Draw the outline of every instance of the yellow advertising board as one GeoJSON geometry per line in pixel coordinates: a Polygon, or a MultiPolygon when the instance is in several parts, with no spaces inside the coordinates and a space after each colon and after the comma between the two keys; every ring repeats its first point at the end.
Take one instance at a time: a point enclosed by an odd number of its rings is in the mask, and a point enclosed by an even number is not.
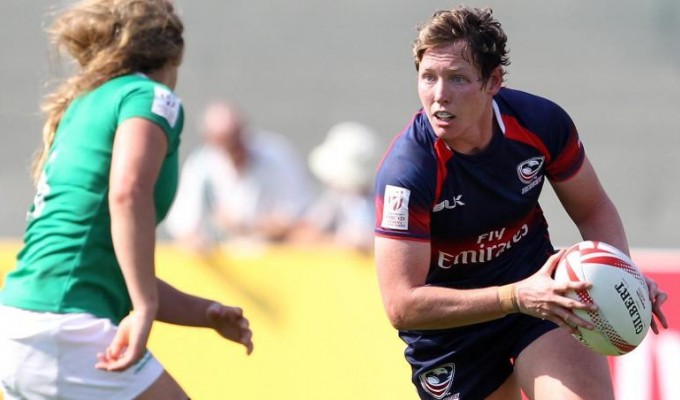
{"type": "MultiPolygon", "coordinates": [[[[243,400],[415,400],[417,396],[410,382],[410,371],[403,357],[404,346],[386,319],[381,303],[372,259],[368,256],[327,248],[260,247],[249,245],[229,246],[209,255],[188,254],[168,245],[161,245],[157,254],[157,270],[159,276],[184,291],[242,307],[251,324],[254,334],[255,352],[247,357],[243,347],[224,340],[211,330],[173,326],[159,322],[154,326],[149,347],[166,368],[180,383],[194,400],[238,399],[243,400]]],[[[675,382],[678,372],[676,352],[680,345],[679,321],[680,300],[672,295],[664,307],[671,328],[658,335],[648,335],[640,347],[629,355],[609,358],[616,397],[632,393],[649,400],[679,399],[680,393],[675,382]]],[[[669,293],[680,293],[680,249],[664,251],[633,251],[633,260],[669,293]]],[[[0,286],[5,272],[13,267],[18,242],[0,242],[0,286]]]]}
{"type": "MultiPolygon", "coordinates": [[[[149,347],[166,368],[180,383],[194,400],[250,399],[395,400],[411,400],[417,398],[410,380],[410,369],[403,357],[404,346],[386,319],[381,303],[372,259],[367,256],[335,249],[243,246],[230,246],[208,256],[192,255],[167,245],[161,245],[157,254],[157,273],[162,278],[184,291],[242,307],[251,324],[254,336],[255,351],[248,357],[243,347],[224,340],[211,330],[181,327],[158,323],[154,326],[149,347]]],[[[18,243],[0,243],[0,271],[2,275],[13,266],[18,243]]]]}

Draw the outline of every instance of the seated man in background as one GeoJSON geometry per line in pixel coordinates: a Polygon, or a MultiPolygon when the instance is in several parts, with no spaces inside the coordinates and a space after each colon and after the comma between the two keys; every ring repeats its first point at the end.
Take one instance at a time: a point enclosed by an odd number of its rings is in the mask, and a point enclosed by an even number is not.
{"type": "Polygon", "coordinates": [[[164,225],[166,232],[181,245],[196,250],[206,249],[224,241],[247,239],[257,242],[280,242],[286,240],[291,230],[295,228],[303,211],[310,204],[312,187],[304,164],[287,140],[278,134],[254,129],[247,124],[243,115],[234,105],[223,101],[215,101],[206,107],[202,120],[202,145],[191,152],[182,167],[178,193],[164,225]]]}

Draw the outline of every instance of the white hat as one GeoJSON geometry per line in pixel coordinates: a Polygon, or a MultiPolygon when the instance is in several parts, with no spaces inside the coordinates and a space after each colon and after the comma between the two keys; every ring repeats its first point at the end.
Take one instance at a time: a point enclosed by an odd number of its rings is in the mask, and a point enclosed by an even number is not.
{"type": "Polygon", "coordinates": [[[325,184],[345,189],[354,190],[366,189],[372,185],[377,159],[376,154],[378,142],[377,133],[361,123],[353,122],[342,122],[333,126],[329,131],[323,143],[313,149],[309,156],[308,161],[311,171],[325,184]]]}

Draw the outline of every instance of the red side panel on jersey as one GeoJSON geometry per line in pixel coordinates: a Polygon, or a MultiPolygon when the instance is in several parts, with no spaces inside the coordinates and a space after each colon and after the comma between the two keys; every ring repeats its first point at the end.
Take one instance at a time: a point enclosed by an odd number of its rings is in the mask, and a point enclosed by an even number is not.
{"type": "MultiPolygon", "coordinates": [[[[383,175],[378,173],[374,200],[375,208],[375,234],[379,236],[419,241],[426,241],[430,239],[431,202],[417,202],[411,197],[400,198],[386,193],[387,187],[379,178],[383,175]],[[398,223],[385,223],[384,218],[403,218],[407,221],[402,225],[398,223]]],[[[391,176],[398,178],[387,185],[396,185],[397,190],[409,191],[414,187],[407,182],[400,181],[405,176],[398,172],[402,165],[412,161],[408,158],[412,153],[400,153],[395,157],[395,147],[397,142],[404,140],[404,136],[412,130],[416,119],[424,117],[424,113],[421,109],[413,117],[405,128],[395,137],[379,163],[378,171],[384,168],[392,170],[391,176]],[[393,157],[390,165],[384,166],[389,154],[393,157]]],[[[444,167],[438,165],[438,169],[444,167]]]]}
{"type": "Polygon", "coordinates": [[[514,117],[507,115],[503,115],[502,118],[506,128],[505,136],[510,139],[524,143],[537,149],[545,158],[546,164],[550,164],[551,156],[545,145],[540,139],[539,137],[521,125],[519,123],[514,117]]]}
{"type": "Polygon", "coordinates": [[[453,155],[453,153],[443,140],[439,139],[434,143],[434,147],[437,158],[437,176],[436,189],[434,199],[435,203],[439,198],[441,194],[444,181],[446,177],[447,171],[446,165],[453,155]]]}
{"type": "Polygon", "coordinates": [[[524,127],[513,117],[508,115],[503,115],[503,121],[506,127],[505,134],[507,138],[521,142],[536,148],[545,158],[547,175],[551,180],[558,181],[562,181],[567,179],[574,175],[580,168],[585,158],[585,152],[576,131],[575,127],[571,127],[566,143],[560,151],[559,156],[553,160],[549,150],[537,135],[524,127]]]}
{"type": "Polygon", "coordinates": [[[568,135],[567,141],[560,154],[554,161],[547,166],[546,170],[550,179],[557,181],[563,181],[568,179],[577,173],[585,160],[585,152],[575,127],[572,126],[568,135]]]}

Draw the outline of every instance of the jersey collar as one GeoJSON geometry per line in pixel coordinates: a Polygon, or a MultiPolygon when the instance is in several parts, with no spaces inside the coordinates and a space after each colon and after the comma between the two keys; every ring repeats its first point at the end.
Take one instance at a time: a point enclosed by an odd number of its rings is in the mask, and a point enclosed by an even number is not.
{"type": "Polygon", "coordinates": [[[492,105],[495,117],[499,127],[500,128],[502,133],[505,134],[506,130],[499,107],[496,101],[492,99],[492,105]]]}

